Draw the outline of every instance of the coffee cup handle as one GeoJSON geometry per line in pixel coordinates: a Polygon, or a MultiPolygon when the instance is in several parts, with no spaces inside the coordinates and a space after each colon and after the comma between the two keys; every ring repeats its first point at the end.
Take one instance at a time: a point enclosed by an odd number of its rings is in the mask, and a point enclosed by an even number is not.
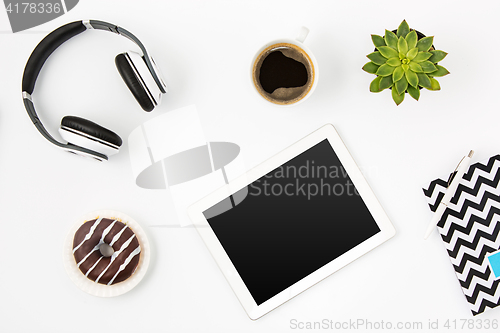
{"type": "Polygon", "coordinates": [[[307,37],[309,33],[309,29],[308,28],[303,26],[300,31],[296,38],[296,40],[300,42],[301,43],[303,43],[307,37]]]}

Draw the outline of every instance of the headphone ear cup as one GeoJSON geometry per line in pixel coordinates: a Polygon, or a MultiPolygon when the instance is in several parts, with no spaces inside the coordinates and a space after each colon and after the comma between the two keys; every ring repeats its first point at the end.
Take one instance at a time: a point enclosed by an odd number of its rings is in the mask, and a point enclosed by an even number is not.
{"type": "Polygon", "coordinates": [[[122,139],[115,133],[93,122],[83,118],[72,116],[67,116],[62,119],[59,131],[62,137],[67,141],[72,144],[82,147],[110,156],[117,153],[122,143],[122,139]]]}
{"type": "Polygon", "coordinates": [[[144,110],[148,112],[152,111],[154,108],[154,104],[147,90],[147,88],[137,73],[137,69],[134,70],[132,61],[126,52],[115,56],[115,64],[123,80],[135,98],[142,108],[144,110]]]}

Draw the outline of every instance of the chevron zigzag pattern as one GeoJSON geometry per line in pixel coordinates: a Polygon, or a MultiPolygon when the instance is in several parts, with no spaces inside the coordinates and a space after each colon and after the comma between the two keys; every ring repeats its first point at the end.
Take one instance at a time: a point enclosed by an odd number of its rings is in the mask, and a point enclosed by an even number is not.
{"type": "MultiPolygon", "coordinates": [[[[489,266],[487,255],[500,249],[500,155],[495,155],[484,163],[480,162],[473,164],[460,182],[456,192],[439,222],[437,227],[456,273],[464,294],[469,304],[473,315],[476,315],[500,305],[500,279],[496,279],[489,266]]],[[[429,187],[423,190],[430,208],[434,212],[442,199],[446,190],[448,181],[443,179],[436,179],[430,183],[429,187]]]]}

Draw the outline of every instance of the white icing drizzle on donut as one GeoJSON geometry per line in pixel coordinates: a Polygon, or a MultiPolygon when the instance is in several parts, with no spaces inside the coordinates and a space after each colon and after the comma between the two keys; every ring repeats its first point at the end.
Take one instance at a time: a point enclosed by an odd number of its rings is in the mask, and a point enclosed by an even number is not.
{"type": "Polygon", "coordinates": [[[127,248],[130,244],[135,236],[135,234],[133,234],[121,247],[119,251],[114,252],[112,256],[110,257],[111,259],[109,264],[108,265],[101,273],[94,282],[98,283],[99,279],[103,276],[112,264],[117,257],[125,250],[127,249],[127,248]]]}
{"type": "Polygon", "coordinates": [[[141,252],[141,249],[140,244],[127,258],[123,264],[121,265],[119,269],[107,285],[111,285],[120,272],[121,272],[126,268],[133,258],[141,252]]]}
{"type": "Polygon", "coordinates": [[[96,267],[101,260],[103,258],[105,258],[103,256],[99,258],[94,265],[90,268],[89,269],[85,275],[87,278],[88,276],[92,270],[96,267]]]}
{"type": "Polygon", "coordinates": [[[73,254],[82,246],[84,242],[90,239],[93,234],[95,230],[99,224],[101,222],[102,218],[100,218],[96,220],[90,229],[89,232],[85,237],[81,243],[73,249],[73,254]]]}
{"type": "Polygon", "coordinates": [[[86,261],[87,258],[94,252],[98,250],[99,250],[101,245],[104,244],[104,239],[110,231],[116,222],[116,220],[115,220],[104,230],[99,242],[77,265],[77,267],[80,267],[81,264],[86,261]]]}
{"type": "Polygon", "coordinates": [[[127,227],[125,224],[124,226],[120,232],[115,235],[109,245],[110,246],[112,247],[115,242],[118,241],[121,236],[127,227]]]}

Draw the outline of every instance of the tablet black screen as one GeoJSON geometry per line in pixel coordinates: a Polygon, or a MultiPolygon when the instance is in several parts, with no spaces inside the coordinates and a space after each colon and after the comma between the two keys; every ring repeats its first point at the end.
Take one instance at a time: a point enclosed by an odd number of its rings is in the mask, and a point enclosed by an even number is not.
{"type": "Polygon", "coordinates": [[[359,195],[329,142],[324,140],[254,182],[231,197],[204,211],[204,215],[255,301],[259,305],[379,232],[380,230],[362,199],[359,195]],[[227,209],[228,199],[234,207],[227,209]]]}

